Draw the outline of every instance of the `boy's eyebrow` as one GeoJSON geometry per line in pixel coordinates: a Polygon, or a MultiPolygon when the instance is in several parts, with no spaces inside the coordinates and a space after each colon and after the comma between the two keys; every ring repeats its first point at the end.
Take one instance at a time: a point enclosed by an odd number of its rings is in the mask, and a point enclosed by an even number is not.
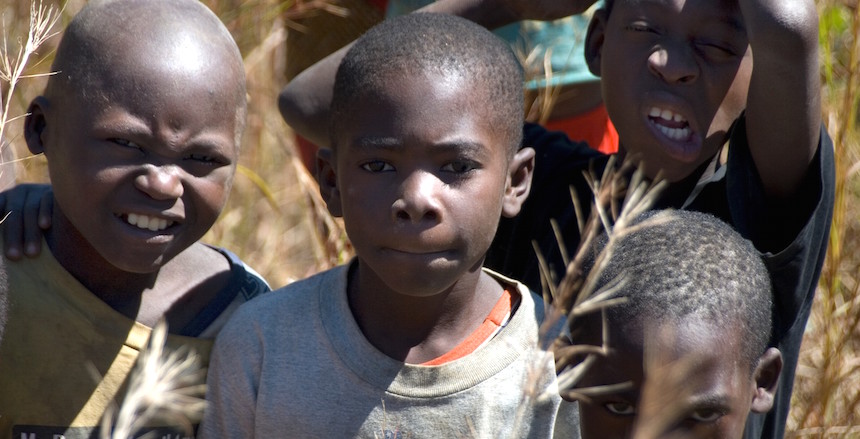
{"type": "Polygon", "coordinates": [[[402,144],[398,139],[391,137],[363,136],[353,139],[350,143],[350,147],[360,150],[398,150],[403,148],[402,144]]]}
{"type": "Polygon", "coordinates": [[[746,33],[746,29],[742,21],[737,18],[738,17],[732,16],[722,16],[718,21],[729,26],[733,30],[739,32],[746,33]]]}
{"type": "MultiPolygon", "coordinates": [[[[729,14],[724,11],[720,11],[723,12],[713,21],[724,24],[733,30],[739,32],[746,33],[746,29],[742,20],[738,19],[738,14],[729,14]]],[[[633,3],[639,5],[650,5],[650,7],[664,7],[661,2],[646,0],[639,0],[633,3]]],[[[714,22],[709,20],[709,22],[714,22]]]]}
{"type": "Polygon", "coordinates": [[[97,123],[95,124],[95,128],[101,130],[123,132],[134,135],[146,135],[151,133],[152,131],[151,127],[141,119],[133,115],[127,113],[123,113],[118,117],[110,117],[102,119],[97,123]]]}
{"type": "MultiPolygon", "coordinates": [[[[350,146],[362,151],[382,150],[395,151],[401,151],[408,148],[409,144],[397,138],[389,137],[364,136],[354,139],[350,146]]],[[[431,146],[432,150],[458,152],[472,154],[483,153],[487,152],[488,147],[483,143],[467,139],[459,139],[455,138],[437,143],[431,146]]]]}
{"type": "Polygon", "coordinates": [[[718,392],[710,392],[708,393],[694,395],[688,400],[688,405],[691,409],[695,410],[703,408],[709,408],[724,409],[730,406],[730,397],[724,393],[718,392]]]}

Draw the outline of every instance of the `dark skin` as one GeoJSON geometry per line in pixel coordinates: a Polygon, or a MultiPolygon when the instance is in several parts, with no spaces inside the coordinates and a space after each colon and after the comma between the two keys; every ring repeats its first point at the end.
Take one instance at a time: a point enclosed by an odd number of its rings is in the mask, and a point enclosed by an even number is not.
{"type": "MultiPolygon", "coordinates": [[[[710,322],[698,317],[689,316],[677,322],[660,324],[640,321],[609,321],[609,353],[590,366],[577,384],[579,388],[626,383],[630,385],[623,390],[600,394],[580,403],[582,437],[586,439],[596,438],[619,439],[634,437],[648,438],[655,437],[733,439],[741,437],[749,413],[764,413],[771,409],[783,358],[777,348],[768,348],[753,365],[743,358],[738,347],[746,341],[739,325],[710,322]]],[[[600,345],[602,338],[600,319],[590,319],[575,342],[600,345]]]]}
{"type": "Polygon", "coordinates": [[[49,185],[41,184],[19,184],[0,194],[0,211],[7,212],[2,224],[5,256],[11,260],[19,260],[23,257],[37,257],[41,252],[41,246],[44,230],[50,229],[53,204],[53,198],[49,185]]]}
{"type": "MultiPolygon", "coordinates": [[[[72,86],[58,80],[48,86],[45,95],[32,100],[24,131],[31,153],[45,153],[55,191],[47,195],[30,187],[7,195],[6,204],[25,198],[24,205],[42,205],[40,224],[50,215],[50,226],[44,237],[55,258],[90,291],[121,313],[151,327],[164,315],[172,331],[182,329],[229,280],[229,264],[222,255],[198,242],[214,222],[226,202],[235,169],[244,108],[244,83],[241,60],[232,40],[210,20],[183,20],[184,33],[166,21],[134,19],[143,15],[129,8],[123,36],[99,41],[99,50],[111,55],[110,76],[102,71],[102,90],[95,90],[86,98],[75,93],[72,86]],[[172,44],[138,35],[142,31],[172,33],[172,44]],[[137,61],[142,57],[150,61],[143,67],[137,61]],[[200,112],[199,107],[220,110],[200,112]]],[[[64,62],[75,62],[76,53],[65,53],[58,61],[60,71],[64,62]]],[[[27,232],[27,254],[32,254],[35,233],[27,232]]],[[[37,216],[30,211],[22,218],[31,224],[37,216]]],[[[104,24],[109,29],[113,22],[109,16],[104,24]]]]}
{"type": "Polygon", "coordinates": [[[368,340],[382,352],[395,359],[409,363],[423,363],[447,353],[478,328],[503,293],[502,285],[480,269],[501,216],[515,216],[529,191],[534,151],[528,147],[513,154],[512,140],[492,126],[497,117],[479,112],[463,112],[462,108],[479,108],[486,88],[473,79],[451,73],[409,76],[398,81],[386,80],[385,85],[351,99],[348,120],[339,124],[334,155],[328,150],[320,154],[321,191],[332,214],[343,217],[347,232],[357,252],[357,263],[349,273],[348,298],[354,317],[368,340]]]}
{"type": "MultiPolygon", "coordinates": [[[[797,193],[816,150],[820,124],[820,101],[818,79],[817,13],[812,0],[748,0],[715,2],[652,0],[646,1],[616,0],[612,14],[597,13],[587,36],[586,58],[593,72],[603,77],[604,99],[611,118],[619,133],[622,153],[642,152],[645,156],[648,176],[654,179],[660,169],[670,181],[688,183],[724,142],[728,126],[745,110],[747,121],[747,134],[754,162],[767,194],[775,201],[790,199],[797,193]],[[640,109],[638,96],[606,93],[624,83],[619,74],[639,75],[654,78],[646,90],[666,89],[671,101],[661,99],[656,107],[671,110],[692,126],[701,148],[694,156],[667,157],[659,140],[648,147],[636,127],[648,118],[649,106],[640,109]],[[620,22],[633,7],[639,8],[647,6],[651,27],[643,27],[644,34],[656,38],[638,52],[625,52],[634,47],[626,43],[616,46],[629,23],[620,22]],[[703,17],[721,15],[734,37],[741,36],[742,41],[720,39],[712,45],[713,35],[724,35],[711,27],[691,26],[690,17],[703,17]],[[692,69],[693,77],[682,71],[682,83],[671,75],[679,69],[692,69]],[[703,55],[714,51],[722,58],[718,62],[703,55]],[[752,69],[752,53],[756,54],[756,69],[752,69]],[[727,48],[733,51],[728,55],[718,53],[727,48]]],[[[282,91],[279,104],[283,117],[298,133],[320,145],[328,145],[325,133],[334,74],[344,52],[339,51],[303,72],[282,91]]],[[[589,7],[594,1],[512,0],[440,0],[422,10],[459,15],[491,28],[524,19],[553,19],[580,13],[589,7]]]]}

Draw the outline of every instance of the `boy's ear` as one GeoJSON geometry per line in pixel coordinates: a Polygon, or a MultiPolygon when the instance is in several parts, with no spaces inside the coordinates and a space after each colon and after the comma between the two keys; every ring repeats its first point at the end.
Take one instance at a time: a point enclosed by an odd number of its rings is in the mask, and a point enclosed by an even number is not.
{"type": "Polygon", "coordinates": [[[326,203],[328,209],[331,214],[336,217],[342,216],[340,191],[337,186],[336,168],[334,161],[334,152],[329,148],[320,148],[317,152],[317,177],[319,184],[321,196],[326,203]]]}
{"type": "Polygon", "coordinates": [[[767,349],[759,359],[753,375],[755,382],[755,391],[750,408],[751,412],[758,413],[766,413],[772,408],[774,400],[774,396],[778,386],[779,378],[783,365],[783,361],[781,353],[777,348],[772,347],[767,349]]]}
{"type": "Polygon", "coordinates": [[[508,171],[508,182],[505,193],[502,212],[502,216],[510,218],[516,216],[527,198],[530,190],[534,166],[535,151],[530,147],[524,147],[518,151],[510,161],[508,171]]]}
{"type": "Polygon", "coordinates": [[[600,76],[600,69],[602,52],[602,48],[605,38],[605,33],[608,17],[605,9],[602,8],[595,11],[589,23],[585,41],[584,48],[586,62],[589,68],[590,72],[596,76],[600,76]]]}
{"type": "Polygon", "coordinates": [[[49,100],[43,96],[37,96],[30,104],[28,108],[24,126],[24,137],[29,149],[32,154],[39,154],[45,151],[43,135],[47,124],[45,112],[48,110],[49,100]]]}

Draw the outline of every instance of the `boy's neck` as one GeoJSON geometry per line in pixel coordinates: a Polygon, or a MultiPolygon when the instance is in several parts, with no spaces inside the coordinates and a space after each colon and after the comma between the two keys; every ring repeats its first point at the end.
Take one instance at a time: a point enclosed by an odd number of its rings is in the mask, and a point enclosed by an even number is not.
{"type": "Polygon", "coordinates": [[[45,232],[45,239],[55,259],[87,289],[102,300],[108,303],[125,297],[125,301],[139,303],[139,298],[142,292],[153,287],[158,273],[149,273],[141,274],[125,272],[114,267],[103,258],[70,223],[55,215],[52,227],[45,232]]]}
{"type": "Polygon", "coordinates": [[[706,162],[692,173],[683,179],[672,183],[666,186],[652,209],[682,208],[685,202],[690,196],[700,179],[709,162],[706,162]]]}
{"type": "Polygon", "coordinates": [[[369,269],[357,260],[350,267],[347,286],[347,293],[350,309],[365,338],[379,350],[394,359],[412,364],[419,364],[436,358],[450,351],[479,327],[498,301],[504,290],[498,282],[479,268],[463,276],[453,286],[438,294],[427,297],[408,296],[391,290],[369,269]]]}
{"type": "Polygon", "coordinates": [[[111,264],[98,254],[68,222],[55,220],[51,228],[45,232],[45,239],[51,252],[60,265],[81,283],[86,289],[120,314],[151,327],[164,316],[167,320],[170,333],[177,333],[196,316],[209,300],[229,282],[229,265],[222,255],[201,245],[186,250],[158,270],[147,273],[133,273],[121,270],[111,264]]]}
{"type": "MultiPolygon", "coordinates": [[[[671,183],[666,186],[660,194],[652,209],[682,208],[684,204],[693,192],[694,189],[711,163],[713,159],[709,159],[696,168],[691,174],[680,180],[671,183]]],[[[625,151],[621,145],[617,154],[618,158],[616,166],[620,167],[623,162],[626,155],[625,151]]],[[[628,177],[628,182],[633,173],[636,168],[631,168],[628,177]]]]}

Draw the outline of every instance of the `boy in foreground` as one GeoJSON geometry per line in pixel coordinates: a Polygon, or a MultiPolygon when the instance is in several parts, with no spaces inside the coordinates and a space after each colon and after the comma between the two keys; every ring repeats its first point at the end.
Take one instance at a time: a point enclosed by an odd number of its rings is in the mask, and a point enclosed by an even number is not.
{"type": "MultiPolygon", "coordinates": [[[[713,213],[755,244],[771,276],[775,306],[770,344],[780,349],[785,361],[773,410],[765,417],[757,414],[750,416],[747,437],[783,438],[799,349],[825,255],[834,200],[833,146],[820,121],[817,14],[813,0],[611,0],[595,13],[588,32],[585,57],[593,73],[601,77],[604,101],[619,135],[619,155],[643,161],[646,175],[652,179],[663,177],[671,183],[656,207],[671,207],[713,213]]],[[[561,135],[527,123],[523,143],[537,150],[531,195],[516,218],[502,221],[485,264],[538,290],[541,286],[540,270],[531,242],[536,241],[557,282],[566,270],[551,220],[557,221],[566,249],[576,249],[579,243],[579,222],[588,217],[592,193],[582,171],[602,172],[609,159],[561,135]],[[580,199],[580,213],[570,203],[571,186],[580,199]]],[[[491,28],[527,18],[550,19],[581,12],[594,1],[517,0],[440,0],[424,10],[457,14],[491,28]]],[[[287,88],[305,89],[319,98],[296,103],[281,101],[282,116],[295,129],[311,139],[331,116],[326,105],[331,95],[333,71],[339,59],[337,53],[312,67],[304,82],[291,82],[287,88]]]]}
{"type": "Polygon", "coordinates": [[[522,72],[509,48],[485,29],[461,18],[436,14],[408,15],[383,23],[360,38],[338,70],[332,106],[332,149],[320,157],[321,191],[333,215],[342,216],[357,255],[353,262],[296,283],[242,307],[217,338],[209,374],[209,407],[201,431],[209,438],[281,437],[551,437],[560,403],[551,358],[538,348],[538,328],[544,312],[540,299],[521,284],[483,269],[484,256],[492,240],[500,217],[516,215],[530,188],[533,152],[530,148],[519,149],[523,103],[522,72]]]}
{"type": "MultiPolygon", "coordinates": [[[[197,242],[215,221],[227,199],[235,170],[246,107],[243,63],[236,44],[216,15],[194,0],[91,1],[70,24],[60,44],[44,95],[33,99],[25,125],[25,137],[31,152],[46,155],[53,189],[52,227],[44,232],[46,249],[39,257],[3,261],[8,277],[10,298],[7,331],[0,349],[0,437],[90,437],[108,405],[119,400],[127,377],[156,322],[164,318],[169,325],[168,347],[188,346],[198,353],[205,366],[214,336],[237,305],[267,289],[266,283],[232,254],[197,242]]],[[[162,428],[161,434],[185,433],[162,428]]]]}
{"type": "Polygon", "coordinates": [[[584,439],[649,438],[707,438],[738,439],[742,437],[746,420],[750,413],[764,413],[771,409],[782,363],[778,349],[767,346],[771,325],[772,298],[768,273],[754,247],[730,227],[711,215],[688,211],[665,211],[641,220],[627,233],[621,233],[607,267],[601,274],[598,289],[622,283],[610,298],[625,298],[623,302],[573,321],[571,340],[577,345],[608,346],[608,355],[595,357],[571,393],[594,386],[627,384],[622,390],[592,395],[580,402],[582,435],[584,439]]]}

